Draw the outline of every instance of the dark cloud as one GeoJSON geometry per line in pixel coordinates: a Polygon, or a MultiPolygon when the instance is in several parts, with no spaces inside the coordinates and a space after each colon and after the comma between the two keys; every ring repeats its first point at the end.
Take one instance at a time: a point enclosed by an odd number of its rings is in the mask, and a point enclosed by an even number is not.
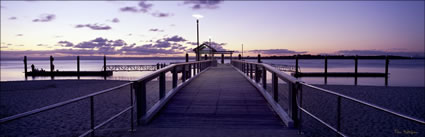
{"type": "Polygon", "coordinates": [[[149,4],[144,1],[140,1],[138,5],[139,5],[140,9],[140,11],[144,12],[148,12],[153,5],[151,4],[149,4]]]}
{"type": "Polygon", "coordinates": [[[165,17],[167,17],[174,16],[170,13],[164,13],[160,12],[157,12],[150,14],[155,17],[161,17],[159,18],[165,17]]]}
{"type": "Polygon", "coordinates": [[[41,16],[37,19],[34,19],[33,22],[49,22],[55,19],[57,17],[53,14],[42,14],[44,15],[39,15],[41,16]]]}
{"type": "Polygon", "coordinates": [[[400,51],[391,51],[373,50],[339,50],[341,51],[337,51],[336,54],[351,55],[387,55],[404,56],[416,56],[423,57],[425,53],[423,52],[410,52],[404,51],[406,52],[400,51]]]}
{"type": "Polygon", "coordinates": [[[164,31],[156,28],[151,28],[153,29],[149,29],[149,31],[158,32],[162,32],[164,31]]]}
{"type": "Polygon", "coordinates": [[[8,46],[1,46],[0,48],[8,48],[8,46]]]}
{"type": "Polygon", "coordinates": [[[17,34],[16,36],[20,37],[24,35],[22,34],[17,34]]]}
{"type": "Polygon", "coordinates": [[[93,30],[107,30],[111,29],[111,27],[107,25],[101,24],[79,24],[74,27],[76,28],[81,28],[85,27],[89,28],[93,30]]]}
{"type": "Polygon", "coordinates": [[[162,39],[165,41],[176,42],[183,42],[187,40],[182,37],[176,35],[171,37],[166,38],[162,39]]]}
{"type": "Polygon", "coordinates": [[[156,48],[151,44],[144,44],[146,45],[136,46],[132,45],[130,46],[126,46],[122,48],[119,50],[122,54],[133,55],[148,55],[165,54],[179,54],[183,53],[183,51],[172,49],[156,48]]]}
{"type": "Polygon", "coordinates": [[[190,5],[191,8],[195,10],[204,9],[214,9],[218,8],[218,5],[224,0],[187,0],[182,4],[189,5],[190,5]]]}
{"type": "Polygon", "coordinates": [[[59,41],[57,44],[57,46],[65,47],[69,47],[83,49],[92,49],[105,50],[114,49],[115,47],[119,47],[127,45],[128,44],[124,41],[120,39],[116,40],[109,40],[105,38],[99,37],[94,39],[93,40],[81,42],[77,44],[73,44],[72,42],[66,41],[59,41]]]}
{"type": "Polygon", "coordinates": [[[38,44],[35,46],[49,46],[46,44],[38,44]]]}
{"type": "Polygon", "coordinates": [[[58,46],[67,47],[72,47],[75,45],[71,42],[67,41],[59,41],[58,44],[58,46]]]}
{"type": "Polygon", "coordinates": [[[301,52],[285,49],[267,49],[265,50],[250,50],[247,52],[262,54],[271,54],[275,55],[286,54],[299,54],[308,53],[305,51],[299,51],[301,52]]]}
{"type": "Polygon", "coordinates": [[[18,18],[16,17],[9,17],[9,20],[16,20],[18,18]]]}

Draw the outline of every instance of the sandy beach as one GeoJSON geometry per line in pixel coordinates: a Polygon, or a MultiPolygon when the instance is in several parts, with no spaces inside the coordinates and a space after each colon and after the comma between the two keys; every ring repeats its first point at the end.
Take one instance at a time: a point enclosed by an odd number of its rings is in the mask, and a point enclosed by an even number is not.
{"type": "MultiPolygon", "coordinates": [[[[63,101],[126,83],[129,81],[91,80],[56,80],[54,81],[47,80],[43,81],[29,81],[1,82],[0,95],[0,117],[6,117],[63,101]]],[[[1,125],[0,131],[1,135],[8,136],[76,136],[88,130],[90,125],[90,115],[89,100],[87,99],[55,109],[1,125]]],[[[397,134],[394,130],[418,132],[410,136],[423,135],[425,130],[423,126],[414,124],[379,111],[342,99],[342,128],[344,132],[351,136],[405,136],[406,134],[397,134]]],[[[351,96],[398,112],[421,119],[425,119],[425,101],[423,100],[425,92],[423,87],[391,87],[369,86],[329,85],[318,85],[318,86],[351,96]]],[[[95,123],[98,124],[120,111],[130,104],[129,96],[130,88],[127,86],[105,94],[100,95],[95,97],[95,123]]],[[[308,89],[304,87],[303,98],[303,107],[332,125],[336,127],[336,97],[308,89]]],[[[105,136],[119,136],[128,131],[130,125],[129,112],[120,117],[96,132],[96,135],[105,136]]],[[[303,115],[303,130],[310,131],[307,135],[331,135],[332,132],[305,115],[303,115]]],[[[148,82],[148,109],[158,100],[158,84],[156,80],[148,82]]],[[[279,84],[279,103],[287,110],[287,88],[286,84],[279,84]]],[[[167,92],[171,87],[170,82],[167,81],[167,92]]]]}

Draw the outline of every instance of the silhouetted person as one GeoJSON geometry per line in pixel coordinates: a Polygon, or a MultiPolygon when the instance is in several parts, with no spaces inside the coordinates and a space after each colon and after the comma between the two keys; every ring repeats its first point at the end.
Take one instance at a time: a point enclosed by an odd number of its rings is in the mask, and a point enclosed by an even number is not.
{"type": "Polygon", "coordinates": [[[35,67],[33,63],[31,66],[32,72],[35,72],[35,67]]]}

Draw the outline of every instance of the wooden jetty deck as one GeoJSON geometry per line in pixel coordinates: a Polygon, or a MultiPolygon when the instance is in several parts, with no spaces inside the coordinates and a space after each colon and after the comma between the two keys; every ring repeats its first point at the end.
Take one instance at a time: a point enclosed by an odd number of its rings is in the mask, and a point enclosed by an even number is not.
{"type": "Polygon", "coordinates": [[[264,98],[253,85],[239,73],[229,64],[225,65],[219,65],[211,68],[199,76],[178,92],[174,96],[160,112],[155,117],[151,122],[143,126],[137,128],[135,133],[129,133],[129,136],[148,136],[152,137],[171,136],[233,136],[241,136],[247,137],[252,136],[288,136],[292,137],[301,136],[296,129],[286,127],[264,98]]]}

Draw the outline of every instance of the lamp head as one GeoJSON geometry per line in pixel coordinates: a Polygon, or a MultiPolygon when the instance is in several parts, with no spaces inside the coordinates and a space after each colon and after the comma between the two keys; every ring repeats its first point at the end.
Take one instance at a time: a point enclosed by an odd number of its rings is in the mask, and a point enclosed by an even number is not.
{"type": "Polygon", "coordinates": [[[203,16],[199,14],[193,14],[192,16],[196,18],[197,19],[203,18],[203,16]]]}

